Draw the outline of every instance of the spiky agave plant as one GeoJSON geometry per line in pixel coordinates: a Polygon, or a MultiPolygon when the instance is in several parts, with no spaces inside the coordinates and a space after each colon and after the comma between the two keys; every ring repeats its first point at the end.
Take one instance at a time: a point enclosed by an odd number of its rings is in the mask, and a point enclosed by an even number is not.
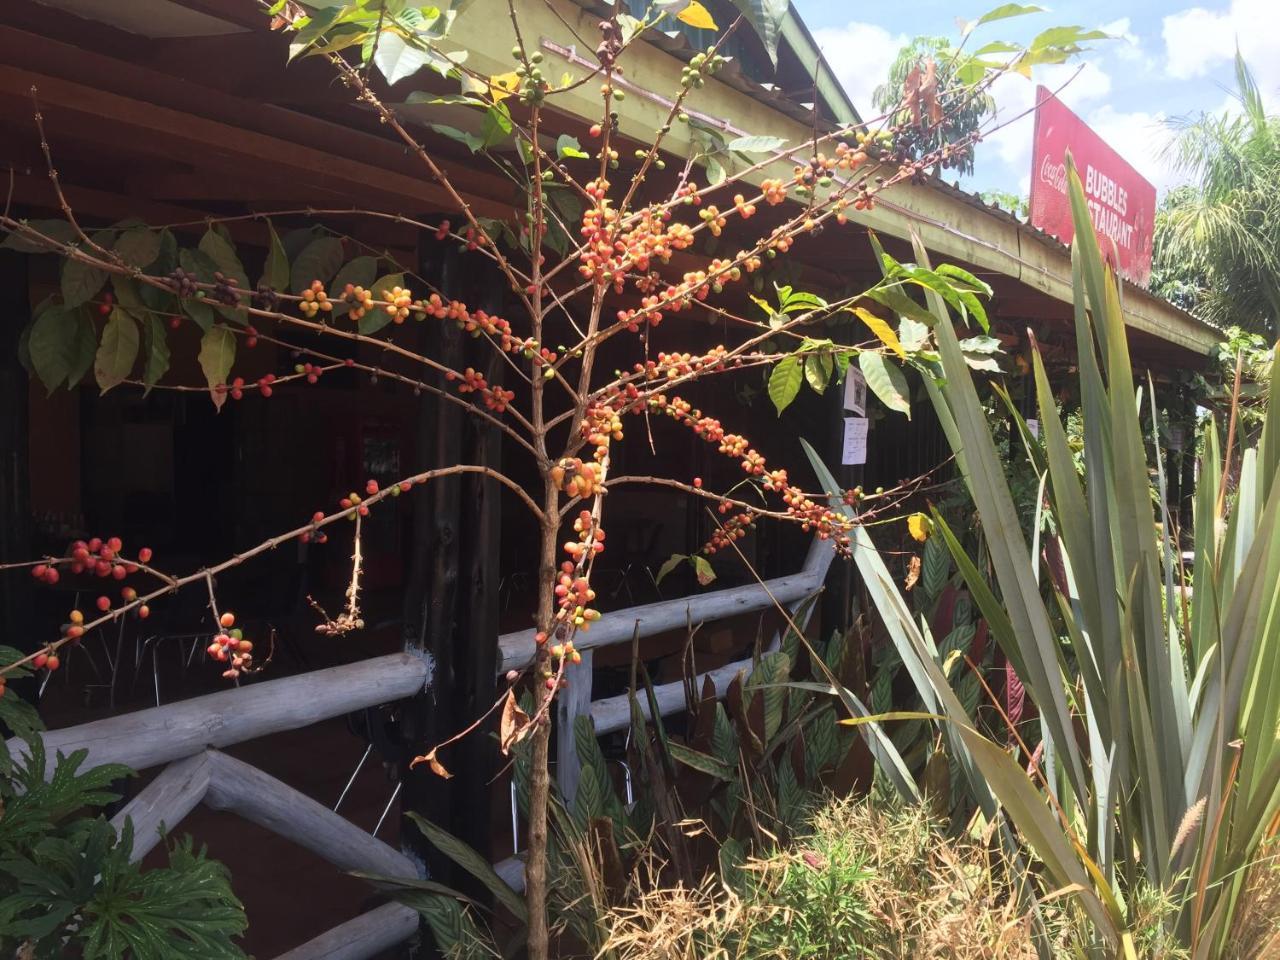
{"type": "Polygon", "coordinates": [[[1039,351],[1032,351],[1043,442],[1027,444],[1044,483],[1066,575],[1050,576],[1023,535],[990,429],[943,300],[929,296],[940,362],[938,382],[925,382],[977,508],[989,554],[990,579],[967,554],[940,515],[933,516],[995,638],[1040,710],[1043,749],[1018,760],[975,730],[950,685],[962,673],[942,661],[925,625],[916,625],[865,530],[858,539],[854,559],[924,701],[942,718],[943,732],[981,802],[996,798],[1026,847],[1043,863],[1047,889],[1071,889],[1097,929],[1100,951],[1137,957],[1128,894],[1139,889],[1161,891],[1179,904],[1168,929],[1199,960],[1228,956],[1250,869],[1280,825],[1280,489],[1280,415],[1269,410],[1257,445],[1242,452],[1233,496],[1226,497],[1224,457],[1213,421],[1208,424],[1195,507],[1194,605],[1185,601],[1159,460],[1154,468],[1160,517],[1153,515],[1152,475],[1141,423],[1142,394],[1128,356],[1119,284],[1100,254],[1077,172],[1070,167],[1069,184],[1077,237],[1072,260],[1085,467],[1082,477],[1075,466],[1039,351]],[[1041,576],[1051,580],[1050,602],[1041,597],[1041,576]]]}

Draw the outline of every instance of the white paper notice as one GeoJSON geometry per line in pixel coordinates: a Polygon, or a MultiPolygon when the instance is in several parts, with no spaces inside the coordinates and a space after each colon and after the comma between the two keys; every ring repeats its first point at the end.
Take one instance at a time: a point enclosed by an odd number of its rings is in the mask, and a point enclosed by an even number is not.
{"type": "Polygon", "coordinates": [[[844,396],[843,405],[846,411],[862,416],[866,414],[866,403],[867,387],[865,377],[859,368],[850,367],[847,372],[844,385],[844,396]]]}
{"type": "Polygon", "coordinates": [[[1029,419],[1025,421],[1029,433],[1034,437],[1038,439],[1040,430],[1040,422],[1036,419],[1029,419]]]}
{"type": "Polygon", "coordinates": [[[867,452],[869,419],[861,417],[845,417],[844,422],[842,464],[847,465],[865,464],[867,460],[867,452]]]}

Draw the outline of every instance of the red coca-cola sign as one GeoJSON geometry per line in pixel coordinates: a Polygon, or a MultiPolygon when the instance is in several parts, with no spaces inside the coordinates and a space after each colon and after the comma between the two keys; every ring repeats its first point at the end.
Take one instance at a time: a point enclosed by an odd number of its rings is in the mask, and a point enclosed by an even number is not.
{"type": "Polygon", "coordinates": [[[1152,261],[1154,221],[1156,210],[1156,188],[1045,88],[1038,86],[1029,212],[1030,223],[1067,244],[1072,241],[1074,230],[1066,180],[1066,155],[1070,152],[1083,183],[1088,206],[1104,255],[1119,274],[1145,287],[1149,281],[1152,261]]]}

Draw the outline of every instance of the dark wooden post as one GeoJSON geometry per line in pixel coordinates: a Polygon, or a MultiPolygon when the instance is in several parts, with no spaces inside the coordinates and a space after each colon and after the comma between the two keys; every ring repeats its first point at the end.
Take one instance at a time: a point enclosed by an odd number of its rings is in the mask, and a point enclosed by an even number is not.
{"type": "MultiPolygon", "coordinates": [[[[28,422],[29,418],[29,378],[19,359],[19,341],[31,312],[28,289],[27,256],[18,253],[0,252],[0,410],[4,411],[0,418],[0,563],[30,560],[32,547],[29,478],[28,422]]],[[[0,578],[0,628],[3,632],[3,643],[29,652],[34,649],[35,633],[33,618],[31,579],[11,574],[0,578]]],[[[10,687],[19,695],[34,701],[37,693],[34,679],[15,681],[10,687]]]]}
{"type": "MultiPolygon", "coordinates": [[[[501,521],[501,488],[495,480],[470,473],[461,480],[460,535],[458,549],[460,576],[456,596],[457,614],[454,681],[457,713],[452,723],[469,723],[489,709],[496,697],[497,639],[499,632],[499,596],[501,521]]],[[[497,756],[494,741],[487,734],[495,728],[491,725],[459,744],[455,754],[454,832],[489,859],[496,859],[491,849],[493,784],[497,756]]],[[[464,457],[468,462],[501,468],[501,433],[474,416],[467,416],[462,430],[464,457]]],[[[501,385],[506,365],[487,341],[472,340],[467,362],[483,372],[490,385],[501,385]]],[[[500,313],[503,302],[501,281],[490,268],[479,270],[480,290],[471,306],[480,305],[489,312],[500,313]]],[[[478,254],[469,259],[480,264],[478,254]]]]}
{"type": "MultiPolygon", "coordinates": [[[[428,688],[402,708],[402,730],[410,754],[425,751],[456,734],[486,710],[493,700],[497,650],[499,494],[495,481],[473,475],[434,480],[415,503],[412,551],[405,600],[404,637],[406,649],[427,659],[431,666],[428,688]]],[[[493,743],[480,731],[446,750],[440,758],[455,776],[449,780],[436,775],[425,765],[402,772],[401,814],[418,813],[461,838],[488,857],[493,743]]],[[[500,435],[457,405],[424,393],[419,408],[416,469],[428,469],[465,462],[500,465],[500,435]]],[[[493,278],[478,275],[477,259],[460,256],[456,246],[423,239],[420,270],[445,294],[493,308],[501,301],[493,278]]],[[[500,362],[488,344],[472,343],[452,321],[425,322],[422,350],[455,370],[470,365],[484,370],[490,379],[500,378],[500,362]]],[[[431,847],[408,817],[402,823],[402,846],[422,863],[429,876],[481,897],[485,891],[431,847]]],[[[432,385],[452,391],[455,387],[437,374],[432,385]]]]}
{"type": "MultiPolygon", "coordinates": [[[[426,689],[402,708],[402,730],[410,755],[427,750],[452,734],[455,720],[452,646],[455,624],[453,600],[458,571],[458,510],[461,494],[458,478],[441,478],[416,495],[412,549],[405,601],[404,632],[405,648],[430,662],[426,689]]],[[[462,411],[433,394],[424,392],[419,403],[415,469],[424,470],[460,462],[462,411]]],[[[402,770],[401,814],[417,813],[447,828],[451,786],[424,766],[402,770]]],[[[447,293],[457,287],[458,262],[457,251],[423,237],[420,247],[420,272],[447,293]]],[[[424,322],[422,352],[456,368],[463,352],[462,334],[453,323],[424,322]]],[[[401,826],[402,846],[422,864],[429,877],[445,880],[451,873],[449,862],[434,851],[414,823],[404,816],[401,826]]],[[[432,373],[428,380],[438,389],[451,389],[443,376],[432,373]]]]}

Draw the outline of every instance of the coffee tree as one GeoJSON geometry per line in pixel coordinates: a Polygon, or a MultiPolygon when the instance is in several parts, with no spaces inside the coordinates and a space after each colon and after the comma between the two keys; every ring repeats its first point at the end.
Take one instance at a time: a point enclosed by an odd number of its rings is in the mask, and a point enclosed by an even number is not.
{"type": "MultiPolygon", "coordinates": [[[[591,572],[607,544],[607,502],[629,484],[658,484],[704,502],[717,520],[712,537],[691,559],[705,582],[713,558],[762,522],[793,523],[847,551],[851,527],[892,510],[903,490],[844,493],[853,518],[804,488],[733,426],[684,399],[693,384],[723,376],[763,376],[779,413],[804,389],[823,390],[855,363],[890,410],[909,411],[904,366],[935,376],[931,318],[910,295],[917,287],[933,291],[982,329],[965,343],[976,366],[990,366],[997,342],[986,334],[986,284],[958,267],[899,264],[877,247],[884,280],[836,300],[761,280],[800,243],[820,243],[876,203],[878,194],[972,148],[980,131],[915,157],[897,153],[905,124],[941,124],[936,88],[917,82],[903,94],[924,109],[893,109],[886,120],[836,130],[815,116],[813,136],[790,144],[765,132],[728,141],[685,113],[725,64],[724,39],[735,30],[755,30],[772,56],[786,4],[737,1],[743,13],[721,31],[698,2],[655,2],[641,18],[616,11],[601,21],[593,68],[559,76],[522,32],[518,4],[508,3],[512,70],[496,76],[474,70],[450,35],[456,12],[379,0],[346,3],[281,0],[269,8],[270,28],[289,34],[289,57],[323,57],[355,101],[375,113],[449,199],[452,209],[430,222],[388,211],[342,211],[346,216],[408,224],[485,262],[509,290],[502,315],[463,302],[389,256],[320,223],[305,244],[286,243],[266,215],[209,219],[201,236],[131,221],[90,228],[66,202],[53,221],[0,216],[8,247],[62,258],[60,292],[37,307],[22,348],[31,370],[51,391],[92,380],[102,389],[201,391],[216,405],[268,402],[278,390],[304,390],[335,370],[353,369],[454,405],[506,436],[534,466],[539,483],[528,489],[490,464],[456,463],[362,488],[306,517],[282,517],[280,534],[190,575],[171,576],[148,550],[104,534],[19,565],[41,584],[70,574],[97,578],[105,586],[91,610],[73,610],[37,653],[9,657],[3,672],[58,669],[59,650],[92,629],[128,616],[146,617],[154,599],[184,588],[204,590],[220,630],[207,649],[229,679],[262,669],[262,638],[245,637],[215,591],[216,575],[292,540],[321,542],[349,523],[354,550],[344,608],[333,617],[322,611],[318,630],[339,636],[361,628],[361,522],[382,504],[441,477],[479,473],[507,487],[538,524],[536,650],[532,668],[508,681],[535,690],[533,712],[518,710],[511,690],[503,697],[502,748],[532,738],[527,875],[530,956],[547,956],[546,855],[550,706],[579,659],[574,640],[599,618],[591,572]],[[432,126],[519,184],[522,206],[507,219],[480,218],[447,171],[436,140],[422,140],[370,79],[376,69],[392,84],[416,73],[457,86],[453,93],[414,93],[409,99],[472,115],[468,124],[432,126]],[[717,41],[687,59],[664,122],[656,130],[622,131],[617,111],[628,50],[675,19],[718,31],[717,41]],[[743,479],[726,490],[712,490],[697,477],[639,477],[612,473],[613,452],[658,417],[667,417],[740,466],[743,479]],[[505,375],[501,381],[471,366],[460,370],[416,348],[405,329],[420,324],[454,324],[492,351],[505,375]],[[199,383],[180,382],[171,366],[170,328],[188,322],[200,327],[199,383]],[[298,357],[293,373],[247,380],[236,368],[257,344],[271,344],[298,357]],[[229,219],[266,219],[266,257],[238,248],[226,226],[229,219]],[[598,89],[598,116],[590,124],[556,108],[559,97],[598,89]],[[695,318],[714,319],[727,339],[710,349],[688,349],[695,318]],[[687,157],[668,152],[672,131],[685,122],[695,127],[687,157]],[[634,360],[623,369],[603,369],[600,350],[611,341],[634,360]],[[828,326],[845,320],[864,332],[862,344],[837,343],[828,326]],[[326,344],[369,347],[353,359],[326,344]],[[720,248],[721,235],[745,239],[735,252],[720,248]],[[550,132],[581,123],[579,135],[550,132]],[[264,263],[253,279],[244,263],[264,263]]],[[[1080,31],[1059,27],[1026,46],[992,45],[967,60],[967,92],[947,91],[952,110],[983,96],[1000,72],[1064,59],[1079,51],[1080,31]]],[[[37,105],[35,116],[53,183],[63,197],[37,105]]],[[[1033,10],[1006,4],[973,25],[1033,10]]],[[[419,758],[447,777],[438,748],[419,758]]],[[[298,209],[272,214],[278,220],[319,215],[298,209]]]]}

